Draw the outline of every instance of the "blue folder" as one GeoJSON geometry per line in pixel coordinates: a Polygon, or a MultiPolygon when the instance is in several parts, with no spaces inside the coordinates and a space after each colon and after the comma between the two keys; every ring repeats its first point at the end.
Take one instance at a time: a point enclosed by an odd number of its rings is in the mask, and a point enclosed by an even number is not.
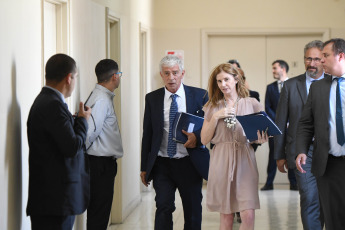
{"type": "Polygon", "coordinates": [[[195,132],[201,130],[203,124],[204,118],[192,114],[181,112],[177,112],[175,118],[173,125],[173,140],[179,143],[185,144],[188,139],[186,135],[182,133],[182,129],[188,132],[195,132]]]}
{"type": "MultiPolygon", "coordinates": [[[[175,119],[173,125],[173,140],[179,143],[184,144],[188,139],[186,135],[182,133],[182,129],[188,132],[200,132],[203,124],[204,118],[191,114],[182,112],[180,113],[176,113],[175,119]]],[[[208,149],[204,146],[199,146],[195,148],[187,148],[188,153],[190,157],[192,163],[199,174],[206,180],[208,180],[209,164],[210,157],[208,149]]]]}
{"type": "Polygon", "coordinates": [[[261,111],[261,112],[251,114],[242,116],[236,116],[236,118],[241,124],[244,130],[246,136],[249,141],[254,141],[258,139],[257,134],[257,130],[263,131],[267,131],[269,137],[270,136],[274,136],[282,134],[281,130],[278,127],[272,120],[265,112],[261,111]]]}

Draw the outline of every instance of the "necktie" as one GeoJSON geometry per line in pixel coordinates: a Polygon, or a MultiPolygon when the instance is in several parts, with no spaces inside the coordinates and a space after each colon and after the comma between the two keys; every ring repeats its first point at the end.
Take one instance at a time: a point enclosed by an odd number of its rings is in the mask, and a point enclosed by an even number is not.
{"type": "Polygon", "coordinates": [[[278,88],[280,94],[281,92],[281,90],[283,86],[283,81],[279,82],[278,83],[278,88]]]}
{"type": "Polygon", "coordinates": [[[311,84],[312,84],[318,80],[311,80],[311,84]]]}
{"type": "Polygon", "coordinates": [[[337,82],[336,95],[336,126],[337,140],[338,144],[342,146],[345,142],[344,131],[342,113],[342,107],[340,91],[340,82],[341,82],[343,78],[336,78],[337,82]]]}
{"type": "Polygon", "coordinates": [[[168,145],[167,152],[169,157],[172,158],[176,153],[176,142],[172,140],[173,124],[178,108],[176,100],[177,95],[175,94],[173,94],[170,96],[172,100],[170,108],[169,117],[169,128],[168,141],[168,145]]]}

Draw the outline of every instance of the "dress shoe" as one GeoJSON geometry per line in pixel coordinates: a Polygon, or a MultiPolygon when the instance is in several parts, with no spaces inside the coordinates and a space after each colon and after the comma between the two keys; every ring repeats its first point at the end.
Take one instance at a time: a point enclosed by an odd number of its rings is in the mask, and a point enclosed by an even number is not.
{"type": "Polygon", "coordinates": [[[290,190],[297,191],[298,191],[298,185],[296,184],[290,184],[290,190]]]}
{"type": "Polygon", "coordinates": [[[238,223],[239,223],[243,222],[241,221],[241,217],[239,212],[236,212],[236,216],[237,218],[236,219],[238,223]]]}
{"type": "Polygon", "coordinates": [[[265,184],[260,190],[262,191],[273,190],[273,185],[269,185],[265,184]]]}

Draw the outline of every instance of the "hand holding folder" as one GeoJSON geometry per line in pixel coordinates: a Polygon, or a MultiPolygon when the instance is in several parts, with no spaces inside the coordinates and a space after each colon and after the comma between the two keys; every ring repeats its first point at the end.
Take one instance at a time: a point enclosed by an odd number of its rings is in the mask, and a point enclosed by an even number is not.
{"type": "Polygon", "coordinates": [[[175,119],[173,125],[173,140],[179,143],[185,144],[187,142],[188,138],[185,134],[182,133],[182,129],[189,133],[194,132],[201,130],[203,124],[204,118],[200,117],[197,116],[192,114],[182,112],[176,114],[175,119]]]}
{"type": "MultiPolygon", "coordinates": [[[[203,124],[204,118],[192,114],[181,112],[183,113],[177,113],[173,125],[173,140],[179,143],[185,144],[189,138],[184,134],[182,133],[182,129],[190,133],[193,132],[197,132],[201,130],[203,124]]],[[[210,157],[208,149],[204,146],[200,146],[195,148],[187,148],[188,153],[190,157],[192,163],[199,174],[206,180],[208,180],[209,163],[210,157]]]]}
{"type": "Polygon", "coordinates": [[[267,132],[268,136],[273,136],[282,134],[281,130],[278,127],[269,117],[265,112],[262,111],[260,112],[246,115],[242,116],[236,116],[236,118],[241,124],[247,138],[250,142],[254,141],[258,139],[257,134],[258,129],[261,133],[263,131],[267,132]]]}

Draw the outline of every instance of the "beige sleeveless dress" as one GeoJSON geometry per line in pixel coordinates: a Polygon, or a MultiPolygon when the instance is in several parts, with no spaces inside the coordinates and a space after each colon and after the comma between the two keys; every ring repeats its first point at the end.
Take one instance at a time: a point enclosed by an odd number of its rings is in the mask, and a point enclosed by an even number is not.
{"type": "MultiPolygon", "coordinates": [[[[250,209],[259,209],[260,207],[258,192],[258,171],[254,151],[250,144],[248,143],[241,125],[238,121],[235,126],[234,130],[227,128],[224,119],[219,119],[216,128],[215,133],[211,141],[212,144],[215,144],[211,152],[209,173],[207,187],[206,204],[209,211],[219,212],[224,214],[228,214],[250,209]]],[[[237,115],[244,115],[264,110],[262,106],[256,99],[247,97],[239,100],[237,106],[237,115]]],[[[222,99],[215,108],[208,106],[204,108],[205,114],[205,119],[209,121],[214,113],[225,106],[222,99]]]]}

